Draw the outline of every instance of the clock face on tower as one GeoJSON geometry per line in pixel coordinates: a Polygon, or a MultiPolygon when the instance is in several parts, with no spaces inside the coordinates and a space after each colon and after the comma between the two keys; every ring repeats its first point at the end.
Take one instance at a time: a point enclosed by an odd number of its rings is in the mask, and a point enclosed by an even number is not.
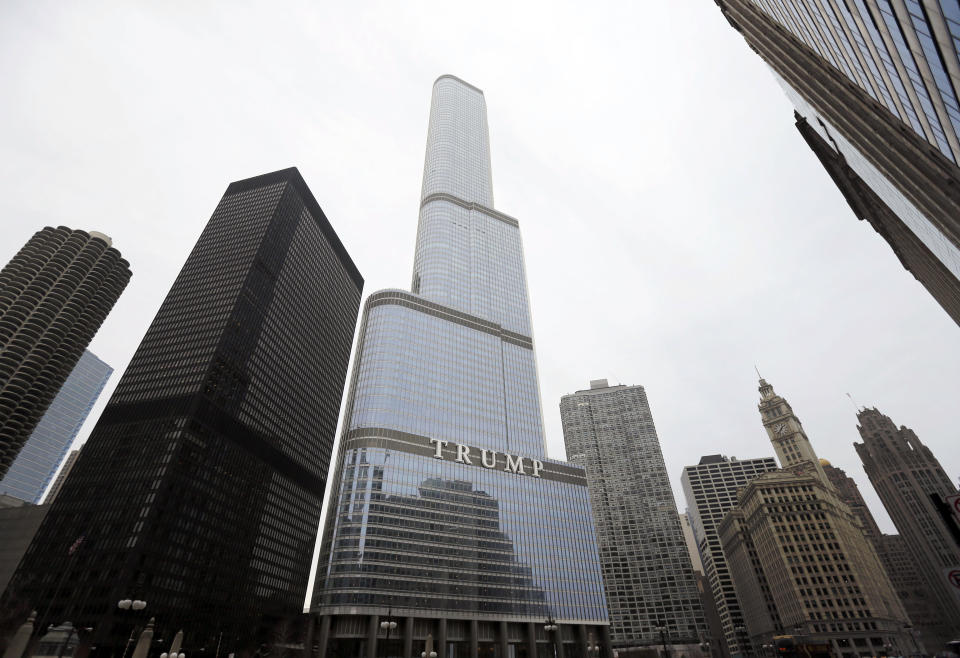
{"type": "Polygon", "coordinates": [[[774,431],[777,436],[782,436],[786,433],[787,429],[787,425],[783,423],[779,423],[773,427],[774,431]]]}

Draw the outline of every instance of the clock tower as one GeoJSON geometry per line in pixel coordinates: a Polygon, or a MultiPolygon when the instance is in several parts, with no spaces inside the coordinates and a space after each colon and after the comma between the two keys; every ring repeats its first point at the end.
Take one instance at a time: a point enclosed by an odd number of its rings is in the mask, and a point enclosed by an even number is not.
{"type": "Polygon", "coordinates": [[[760,402],[758,406],[764,426],[775,449],[781,468],[798,473],[810,473],[816,475],[828,488],[832,487],[815,452],[798,419],[785,399],[775,393],[773,387],[762,378],[759,381],[760,402]]]}

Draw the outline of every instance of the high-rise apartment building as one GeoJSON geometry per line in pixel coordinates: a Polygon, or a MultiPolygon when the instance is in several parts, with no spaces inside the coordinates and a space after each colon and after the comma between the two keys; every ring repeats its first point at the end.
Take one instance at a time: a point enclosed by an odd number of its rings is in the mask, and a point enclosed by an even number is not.
{"type": "Polygon", "coordinates": [[[698,646],[708,635],[705,618],[672,491],[646,393],[642,386],[609,386],[607,380],[593,380],[588,389],[561,397],[560,407],[567,458],[585,469],[596,528],[613,645],[622,648],[661,644],[664,638],[658,628],[665,626],[670,644],[698,646]]]}
{"type": "Polygon", "coordinates": [[[867,474],[904,542],[915,565],[944,618],[937,633],[938,645],[926,647],[932,653],[943,649],[943,644],[960,636],[960,599],[948,575],[960,568],[960,547],[954,541],[931,500],[931,493],[944,498],[958,491],[935,457],[910,428],[896,426],[891,419],[873,408],[858,411],[858,430],[863,442],[854,444],[867,474]]]}
{"type": "Polygon", "coordinates": [[[744,624],[742,609],[736,593],[729,566],[721,546],[718,527],[725,515],[736,506],[738,491],[760,475],[777,469],[776,460],[771,457],[738,460],[721,455],[709,455],[701,458],[698,464],[684,467],[681,480],[688,507],[688,514],[697,546],[717,609],[723,631],[723,638],[732,656],[752,655],[750,644],[744,641],[742,629],[744,624]]]}
{"type": "Polygon", "coordinates": [[[0,477],[4,477],[125,287],[131,275],[128,264],[112,246],[110,238],[100,233],[48,227],[36,233],[0,272],[0,477]]]}
{"type": "Polygon", "coordinates": [[[889,244],[903,265],[918,279],[956,322],[960,323],[960,127],[960,5],[954,0],[854,0],[847,2],[805,2],[798,0],[715,0],[730,23],[770,67],[796,108],[796,125],[860,219],[866,219],[889,244]]]}
{"type": "Polygon", "coordinates": [[[230,184],[165,299],[29,549],[15,578],[16,597],[41,611],[38,628],[67,620],[94,629],[88,639],[101,651],[121,653],[133,626],[147,620],[117,607],[119,599],[146,600],[143,616],[156,617],[155,636],[170,638],[183,628],[185,645],[210,655],[242,651],[267,639],[256,635],[278,618],[301,613],[362,287],[362,278],[298,171],[292,168],[230,184]]]}
{"type": "Polygon", "coordinates": [[[39,502],[103,389],[113,369],[86,349],[10,468],[0,481],[0,494],[7,494],[35,504],[39,502]]]}
{"type": "Polygon", "coordinates": [[[494,209],[485,97],[478,88],[446,74],[434,82],[411,291],[385,290],[370,295],[363,311],[329,511],[322,536],[312,608],[318,656],[420,655],[430,634],[440,655],[543,655],[554,641],[561,657],[566,646],[580,655],[594,645],[609,657],[606,610],[585,474],[578,466],[547,459],[519,221],[494,209]]]}
{"type": "Polygon", "coordinates": [[[773,644],[775,636],[790,635],[800,644],[829,644],[832,652],[841,657],[905,655],[913,646],[909,620],[872,545],[864,533],[860,523],[831,484],[799,420],[786,400],[761,378],[759,408],[764,426],[784,468],[755,477],[739,493],[737,506],[727,513],[717,530],[743,612],[745,637],[756,651],[773,644]]]}

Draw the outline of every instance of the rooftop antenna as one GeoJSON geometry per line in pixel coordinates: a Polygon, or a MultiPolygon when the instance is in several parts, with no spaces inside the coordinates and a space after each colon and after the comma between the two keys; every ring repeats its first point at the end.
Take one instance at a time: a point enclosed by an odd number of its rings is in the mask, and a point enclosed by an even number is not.
{"type": "Polygon", "coordinates": [[[861,409],[861,407],[857,404],[849,393],[846,393],[846,395],[854,406],[858,413],[861,409]]]}

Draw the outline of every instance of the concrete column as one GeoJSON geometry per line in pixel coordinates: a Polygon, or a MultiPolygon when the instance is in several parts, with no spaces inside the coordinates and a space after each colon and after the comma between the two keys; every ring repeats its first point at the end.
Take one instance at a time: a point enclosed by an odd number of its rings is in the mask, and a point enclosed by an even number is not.
{"type": "Polygon", "coordinates": [[[403,651],[404,658],[413,658],[413,645],[414,623],[414,618],[409,616],[405,618],[403,651]]]}
{"type": "Polygon", "coordinates": [[[315,629],[317,622],[317,615],[310,613],[308,617],[305,639],[303,645],[304,645],[303,658],[312,658],[312,648],[315,629]]]}
{"type": "Polygon", "coordinates": [[[478,658],[479,652],[478,621],[474,619],[470,621],[470,658],[478,658]]]}
{"type": "Polygon", "coordinates": [[[508,647],[509,641],[507,621],[500,621],[498,625],[498,638],[500,649],[500,654],[501,658],[508,658],[508,647]]]}
{"type": "Polygon", "coordinates": [[[583,624],[579,624],[577,627],[577,634],[578,642],[581,647],[581,651],[583,656],[589,656],[587,650],[588,642],[588,638],[586,626],[583,624]]]}
{"type": "Polygon", "coordinates": [[[603,655],[607,658],[613,658],[613,650],[610,637],[609,626],[600,626],[599,629],[601,643],[603,655]]]}
{"type": "Polygon", "coordinates": [[[555,640],[556,644],[557,658],[565,658],[565,653],[563,641],[563,626],[558,626],[558,630],[553,633],[555,640]]]}
{"type": "Polygon", "coordinates": [[[527,634],[528,654],[530,658],[537,658],[536,626],[532,621],[527,624],[527,634]]]}
{"type": "Polygon", "coordinates": [[[377,643],[377,639],[379,628],[379,619],[378,615],[370,615],[369,618],[367,636],[367,645],[366,658],[376,658],[377,643]]]}
{"type": "Polygon", "coordinates": [[[325,658],[329,641],[330,630],[332,622],[332,616],[328,615],[323,615],[320,619],[320,625],[317,658],[325,658]]]}
{"type": "Polygon", "coordinates": [[[447,620],[444,618],[440,618],[438,622],[436,638],[437,638],[437,646],[436,650],[438,654],[438,658],[447,658],[447,620]]]}

